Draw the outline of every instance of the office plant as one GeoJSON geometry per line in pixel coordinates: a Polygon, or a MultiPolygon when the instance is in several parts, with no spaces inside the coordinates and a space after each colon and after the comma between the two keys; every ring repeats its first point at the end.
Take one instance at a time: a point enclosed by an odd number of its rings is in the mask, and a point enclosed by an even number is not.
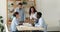
{"type": "Polygon", "coordinates": [[[4,28],[3,23],[3,19],[2,18],[4,17],[0,16],[0,32],[3,32],[4,28]]]}

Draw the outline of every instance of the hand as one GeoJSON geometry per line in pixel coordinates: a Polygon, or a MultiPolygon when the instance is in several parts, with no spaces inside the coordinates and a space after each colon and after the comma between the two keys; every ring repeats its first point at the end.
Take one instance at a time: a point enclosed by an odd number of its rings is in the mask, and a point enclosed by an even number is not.
{"type": "Polygon", "coordinates": [[[21,22],[19,25],[23,25],[21,22]]]}

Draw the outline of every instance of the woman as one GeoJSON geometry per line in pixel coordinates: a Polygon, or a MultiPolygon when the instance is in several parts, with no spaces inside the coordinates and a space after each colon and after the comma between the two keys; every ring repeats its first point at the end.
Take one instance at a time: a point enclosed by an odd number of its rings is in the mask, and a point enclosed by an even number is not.
{"type": "Polygon", "coordinates": [[[34,6],[31,6],[29,10],[30,19],[36,19],[36,16],[37,12],[34,6]]]}
{"type": "Polygon", "coordinates": [[[16,27],[19,23],[18,19],[20,18],[19,15],[18,11],[17,13],[16,11],[13,15],[14,17],[11,24],[11,32],[17,32],[17,31],[16,27]]]}

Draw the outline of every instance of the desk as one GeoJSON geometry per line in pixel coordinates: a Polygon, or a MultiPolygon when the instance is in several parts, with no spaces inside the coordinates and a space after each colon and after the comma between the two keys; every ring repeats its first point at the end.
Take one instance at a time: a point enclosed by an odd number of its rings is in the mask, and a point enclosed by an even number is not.
{"type": "Polygon", "coordinates": [[[22,26],[17,26],[18,31],[28,31],[39,30],[43,31],[44,29],[45,28],[39,27],[34,27],[22,26]]]}

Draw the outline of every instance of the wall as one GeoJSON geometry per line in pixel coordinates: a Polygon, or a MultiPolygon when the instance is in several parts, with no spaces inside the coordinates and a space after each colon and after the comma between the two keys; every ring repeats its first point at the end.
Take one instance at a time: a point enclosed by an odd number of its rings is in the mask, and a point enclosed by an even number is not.
{"type": "Polygon", "coordinates": [[[6,23],[6,16],[7,18],[6,13],[6,0],[0,0],[0,16],[3,16],[4,23],[6,23]]]}
{"type": "Polygon", "coordinates": [[[56,30],[54,29],[55,28],[53,27],[58,28],[57,30],[58,30],[60,29],[57,27],[59,27],[60,15],[60,0],[36,0],[37,2],[36,3],[36,7],[37,11],[43,12],[42,13],[45,20],[48,25],[49,26],[47,27],[51,27],[51,29],[49,28],[49,30],[56,30]]]}

